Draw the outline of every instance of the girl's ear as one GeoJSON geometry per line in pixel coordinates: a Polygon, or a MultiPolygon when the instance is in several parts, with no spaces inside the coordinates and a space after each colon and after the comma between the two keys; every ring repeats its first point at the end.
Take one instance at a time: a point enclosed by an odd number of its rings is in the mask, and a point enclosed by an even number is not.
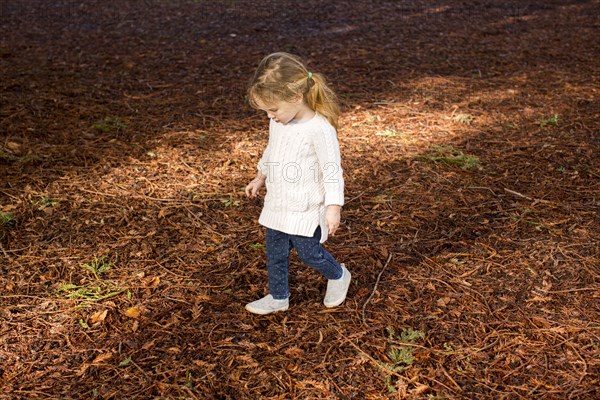
{"type": "Polygon", "coordinates": [[[289,102],[294,103],[300,103],[304,101],[304,95],[301,93],[299,93],[290,98],[289,102]]]}

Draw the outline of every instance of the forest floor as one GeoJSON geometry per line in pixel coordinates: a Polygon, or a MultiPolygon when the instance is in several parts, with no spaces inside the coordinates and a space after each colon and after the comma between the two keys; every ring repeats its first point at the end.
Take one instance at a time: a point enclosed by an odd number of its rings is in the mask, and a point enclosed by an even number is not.
{"type": "Polygon", "coordinates": [[[140,0],[136,1],[3,0],[0,11],[0,399],[595,399],[600,393],[600,1],[475,0],[321,1],[140,0]],[[353,281],[345,304],[330,310],[322,305],[326,281],[292,255],[290,310],[262,317],[248,313],[243,305],[266,294],[264,230],[257,222],[263,200],[247,200],[242,193],[266,144],[268,119],[245,102],[246,86],[262,56],[280,50],[297,53],[308,61],[311,71],[324,73],[344,103],[339,135],[346,181],[346,199],[340,232],[326,243],[329,251],[352,271],[353,281]]]}

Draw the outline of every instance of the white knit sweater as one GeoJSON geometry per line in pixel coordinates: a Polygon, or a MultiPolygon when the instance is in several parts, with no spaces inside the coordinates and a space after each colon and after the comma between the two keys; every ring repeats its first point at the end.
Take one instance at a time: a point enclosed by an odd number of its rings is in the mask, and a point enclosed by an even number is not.
{"type": "Polygon", "coordinates": [[[267,193],[264,200],[264,206],[258,222],[266,227],[290,234],[311,237],[318,226],[321,225],[321,243],[327,239],[328,231],[324,223],[325,210],[328,205],[344,205],[344,185],[339,146],[335,129],[324,116],[317,113],[311,120],[298,122],[292,121],[285,125],[271,120],[269,128],[269,142],[258,165],[259,171],[266,176],[267,193]]]}

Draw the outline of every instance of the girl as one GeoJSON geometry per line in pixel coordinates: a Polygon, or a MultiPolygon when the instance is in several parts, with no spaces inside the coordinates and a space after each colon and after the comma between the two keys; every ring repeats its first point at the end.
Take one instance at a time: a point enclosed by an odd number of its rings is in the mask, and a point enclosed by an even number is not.
{"type": "Polygon", "coordinates": [[[334,235],[339,226],[341,209],[344,203],[344,183],[336,131],[339,112],[336,96],[320,74],[309,72],[300,57],[280,52],[265,57],[259,65],[249,88],[249,101],[254,108],[264,111],[270,119],[268,144],[259,163],[257,176],[245,187],[246,196],[255,198],[261,187],[266,184],[267,191],[259,223],[267,228],[266,237],[266,247],[269,295],[246,305],[246,309],[252,313],[263,314],[287,310],[289,306],[288,271],[288,260],[290,249],[295,248],[301,260],[321,273],[328,279],[327,289],[324,301],[326,307],[338,307],[345,299],[352,275],[343,264],[339,264],[322,246],[328,235],[334,235]]]}

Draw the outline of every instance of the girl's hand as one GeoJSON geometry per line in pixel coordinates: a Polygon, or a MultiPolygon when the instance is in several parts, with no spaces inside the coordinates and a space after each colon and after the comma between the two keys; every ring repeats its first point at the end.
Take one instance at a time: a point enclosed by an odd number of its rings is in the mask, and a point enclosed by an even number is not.
{"type": "Polygon", "coordinates": [[[246,186],[245,191],[246,196],[250,198],[255,198],[259,192],[260,188],[264,185],[266,178],[264,175],[260,175],[262,176],[258,176],[254,179],[246,186]]]}
{"type": "Polygon", "coordinates": [[[341,206],[337,205],[329,205],[326,210],[325,223],[328,229],[331,236],[334,236],[340,224],[341,214],[341,206]]]}

